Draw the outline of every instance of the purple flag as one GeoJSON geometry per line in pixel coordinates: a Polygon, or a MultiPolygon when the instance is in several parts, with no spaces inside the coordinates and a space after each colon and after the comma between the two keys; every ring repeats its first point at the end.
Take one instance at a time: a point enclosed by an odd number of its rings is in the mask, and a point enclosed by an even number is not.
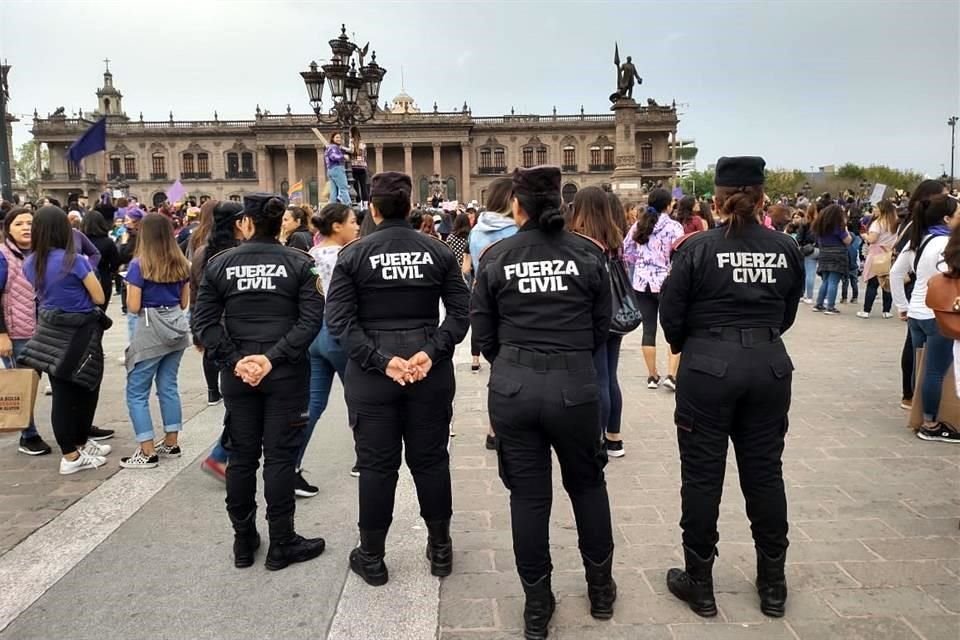
{"type": "Polygon", "coordinates": [[[173,203],[178,201],[188,192],[181,183],[179,179],[177,179],[166,192],[167,201],[173,203]]]}
{"type": "Polygon", "coordinates": [[[681,187],[675,187],[672,191],[672,197],[675,199],[679,199],[683,197],[684,196],[683,191],[681,187]]]}

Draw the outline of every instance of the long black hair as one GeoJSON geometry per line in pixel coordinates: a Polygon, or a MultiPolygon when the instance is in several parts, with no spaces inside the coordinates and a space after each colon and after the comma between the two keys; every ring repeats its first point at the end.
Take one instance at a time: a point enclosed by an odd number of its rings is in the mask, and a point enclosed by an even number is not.
{"type": "Polygon", "coordinates": [[[222,251],[236,246],[235,231],[235,224],[236,216],[244,209],[240,203],[231,201],[221,201],[213,208],[213,227],[208,237],[203,253],[201,264],[201,269],[205,268],[210,258],[222,251]]]}
{"type": "Polygon", "coordinates": [[[91,238],[98,237],[106,237],[110,231],[110,227],[102,214],[98,211],[94,209],[87,212],[81,224],[81,230],[87,236],[91,238]]]}
{"type": "Polygon", "coordinates": [[[915,250],[919,248],[929,227],[937,224],[935,216],[933,222],[927,223],[925,215],[931,198],[947,192],[946,188],[940,181],[929,179],[923,181],[916,187],[911,195],[908,205],[908,214],[911,218],[912,224],[910,231],[910,248],[915,250]]]}
{"type": "Polygon", "coordinates": [[[662,188],[657,188],[649,193],[646,211],[639,215],[636,225],[633,239],[637,244],[642,245],[647,243],[659,218],[660,214],[666,211],[673,199],[671,192],[662,188]]]}
{"type": "Polygon", "coordinates": [[[36,290],[42,289],[47,269],[47,263],[52,252],[58,249],[65,250],[62,268],[64,273],[70,272],[76,257],[76,252],[73,232],[66,213],[59,207],[52,205],[47,205],[40,208],[33,217],[31,233],[31,249],[35,260],[36,290]]]}

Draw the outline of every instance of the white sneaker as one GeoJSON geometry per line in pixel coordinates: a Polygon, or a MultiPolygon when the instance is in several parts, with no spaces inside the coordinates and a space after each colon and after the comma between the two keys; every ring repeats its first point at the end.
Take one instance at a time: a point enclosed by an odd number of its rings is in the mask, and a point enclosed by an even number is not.
{"type": "Polygon", "coordinates": [[[52,386],[48,384],[45,388],[44,393],[45,396],[52,396],[53,392],[52,390],[52,386]]]}
{"type": "Polygon", "coordinates": [[[81,451],[91,456],[95,456],[104,457],[110,454],[113,448],[109,445],[100,443],[89,438],[88,441],[81,451]]]}
{"type": "Polygon", "coordinates": [[[859,311],[856,313],[856,317],[864,319],[866,319],[870,318],[870,313],[868,312],[863,311],[859,311]]]}
{"type": "Polygon", "coordinates": [[[805,304],[813,304],[814,300],[811,298],[801,298],[801,302],[805,304]]]}
{"type": "Polygon", "coordinates": [[[885,312],[882,314],[882,318],[885,319],[891,319],[893,316],[893,314],[888,312],[885,312]]]}
{"type": "Polygon", "coordinates": [[[79,451],[79,457],[75,460],[71,461],[61,457],[59,473],[62,475],[69,475],[84,470],[91,469],[95,469],[106,464],[106,459],[99,456],[93,456],[82,451],[79,451]]]}

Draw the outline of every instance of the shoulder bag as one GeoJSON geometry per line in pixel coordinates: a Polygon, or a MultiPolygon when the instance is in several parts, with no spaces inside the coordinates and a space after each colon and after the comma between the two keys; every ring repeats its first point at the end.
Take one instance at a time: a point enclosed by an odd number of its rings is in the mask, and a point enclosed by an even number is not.
{"type": "Polygon", "coordinates": [[[960,340],[960,279],[948,276],[941,273],[930,278],[927,285],[927,291],[925,301],[926,306],[934,312],[939,331],[944,337],[955,340],[960,340]]]}

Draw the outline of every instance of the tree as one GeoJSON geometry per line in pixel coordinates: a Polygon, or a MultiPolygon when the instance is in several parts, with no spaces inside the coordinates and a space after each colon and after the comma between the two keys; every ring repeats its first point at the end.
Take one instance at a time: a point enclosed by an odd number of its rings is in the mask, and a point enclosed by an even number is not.
{"type": "Polygon", "coordinates": [[[772,169],[765,172],[766,175],[764,187],[764,192],[774,199],[784,196],[792,197],[797,193],[802,191],[802,187],[806,180],[806,176],[802,171],[796,170],[772,169]]]}
{"type": "Polygon", "coordinates": [[[692,171],[688,175],[681,178],[679,184],[685,194],[700,196],[707,193],[713,193],[714,189],[714,173],[711,171],[692,171]]]}
{"type": "MultiPolygon", "coordinates": [[[[31,140],[18,148],[14,165],[14,182],[19,184],[26,192],[29,199],[34,201],[40,198],[39,183],[41,167],[37,167],[37,140],[31,140]]],[[[44,147],[41,151],[41,166],[49,166],[49,151],[44,147]]]]}

